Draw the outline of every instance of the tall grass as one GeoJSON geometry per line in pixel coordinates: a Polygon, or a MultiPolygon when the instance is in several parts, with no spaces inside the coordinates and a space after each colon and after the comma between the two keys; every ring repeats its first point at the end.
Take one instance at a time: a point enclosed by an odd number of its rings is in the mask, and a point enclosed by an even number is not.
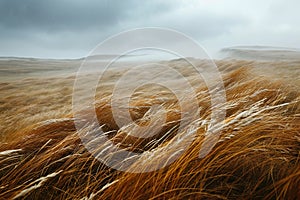
{"type": "MultiPolygon", "coordinates": [[[[6,132],[7,136],[0,148],[0,199],[123,199],[297,199],[300,195],[300,162],[299,158],[300,146],[300,98],[298,90],[278,81],[274,81],[267,77],[258,76],[242,66],[244,62],[230,61],[235,64],[218,63],[223,74],[227,101],[223,106],[226,110],[226,118],[221,130],[221,135],[217,143],[209,154],[203,158],[199,158],[199,152],[204,140],[211,113],[209,95],[205,86],[195,79],[192,73],[188,78],[196,89],[199,108],[199,118],[187,125],[179,132],[177,128],[180,121],[180,108],[178,101],[170,91],[150,86],[138,89],[131,99],[130,106],[131,117],[140,125],[145,125],[151,120],[157,120],[166,114],[166,121],[161,130],[154,136],[150,138],[139,138],[131,136],[134,131],[140,131],[132,124],[127,124],[119,128],[113,118],[110,101],[112,85],[108,84],[99,88],[96,100],[96,111],[99,122],[111,140],[121,148],[140,153],[148,151],[155,152],[151,158],[146,155],[133,166],[133,168],[145,167],[153,161],[165,159],[173,156],[174,151],[164,147],[168,146],[174,139],[176,135],[187,135],[191,132],[195,133],[195,138],[181,156],[170,165],[156,171],[144,173],[133,173],[118,171],[111,168],[98,161],[91,153],[86,150],[79,137],[80,134],[85,134],[85,130],[76,130],[70,110],[70,99],[59,100],[55,105],[55,100],[49,100],[51,108],[44,112],[57,111],[54,115],[44,116],[42,107],[38,107],[43,100],[36,96],[31,97],[37,99],[27,103],[39,110],[39,115],[35,114],[35,118],[17,125],[6,132]],[[156,103],[160,103],[164,106],[164,111],[150,112],[149,107],[156,103]]],[[[21,116],[20,106],[19,108],[8,113],[21,116]]],[[[57,94],[60,90],[57,84],[52,93],[57,94]]],[[[70,91],[62,95],[60,97],[70,95],[70,91]]],[[[14,101],[22,102],[22,99],[15,98],[14,101]]],[[[69,91],[71,86],[66,86],[65,90],[69,91]]],[[[189,140],[183,140],[183,146],[189,140]]],[[[138,136],[143,133],[133,133],[138,136]]]]}

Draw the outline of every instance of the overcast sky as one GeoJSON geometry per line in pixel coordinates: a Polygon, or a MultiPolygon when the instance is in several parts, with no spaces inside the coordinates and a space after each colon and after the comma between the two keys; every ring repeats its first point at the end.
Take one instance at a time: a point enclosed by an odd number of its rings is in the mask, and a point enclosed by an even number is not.
{"type": "Polygon", "coordinates": [[[53,58],[73,58],[86,56],[97,44],[112,35],[128,29],[153,26],[171,28],[189,35],[206,48],[209,54],[213,54],[221,48],[238,45],[259,45],[278,46],[300,48],[300,1],[296,0],[210,0],[153,0],[149,1],[133,0],[122,0],[116,1],[100,0],[0,0],[0,56],[48,57],[53,58]]]}

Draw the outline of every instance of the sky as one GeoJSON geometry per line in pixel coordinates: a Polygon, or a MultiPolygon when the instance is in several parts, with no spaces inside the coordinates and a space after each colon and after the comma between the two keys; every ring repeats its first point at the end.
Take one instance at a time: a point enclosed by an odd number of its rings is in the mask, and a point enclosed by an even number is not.
{"type": "Polygon", "coordinates": [[[0,0],[0,56],[38,57],[43,58],[77,58],[86,56],[98,44],[110,36],[126,30],[145,27],[158,27],[174,29],[188,35],[204,47],[209,54],[213,55],[222,48],[240,45],[256,45],[300,48],[300,1],[294,0],[189,0],[115,0],[0,0]]]}

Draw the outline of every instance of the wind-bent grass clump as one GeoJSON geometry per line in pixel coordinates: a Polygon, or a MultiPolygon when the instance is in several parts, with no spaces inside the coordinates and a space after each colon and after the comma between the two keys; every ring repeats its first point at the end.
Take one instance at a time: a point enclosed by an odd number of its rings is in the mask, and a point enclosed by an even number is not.
{"type": "MultiPolygon", "coordinates": [[[[118,127],[113,117],[110,103],[111,91],[100,87],[98,92],[103,94],[97,95],[96,110],[98,120],[111,141],[122,149],[143,153],[149,151],[154,152],[153,157],[147,157],[147,154],[132,167],[146,167],[154,160],[158,161],[173,156],[174,152],[165,147],[172,143],[177,134],[184,136],[195,132],[195,138],[179,158],[170,165],[156,171],[144,173],[131,173],[114,170],[100,162],[87,151],[79,138],[79,134],[85,134],[86,129],[76,130],[72,114],[66,114],[64,118],[48,120],[27,126],[15,133],[18,137],[13,140],[9,140],[0,147],[0,199],[7,199],[123,199],[297,199],[300,195],[300,125],[300,99],[299,92],[278,82],[273,82],[266,78],[256,76],[251,73],[246,68],[230,69],[226,66],[221,66],[226,90],[227,100],[226,104],[222,105],[226,110],[226,117],[221,130],[221,135],[217,143],[209,154],[203,158],[199,158],[199,154],[210,119],[210,98],[206,87],[199,85],[197,80],[193,83],[196,88],[199,108],[199,117],[190,124],[186,124],[180,133],[177,128],[181,118],[179,105],[172,92],[153,87],[140,88],[131,98],[130,107],[131,116],[138,125],[145,126],[149,123],[149,119],[156,121],[166,114],[166,120],[161,130],[155,136],[148,138],[139,138],[131,135],[141,135],[133,124],[128,124],[123,127],[118,127]],[[164,109],[151,113],[150,106],[157,103],[163,105],[164,109]]],[[[183,140],[182,148],[188,140],[183,140]]],[[[194,81],[191,75],[190,80],[194,81]]]]}

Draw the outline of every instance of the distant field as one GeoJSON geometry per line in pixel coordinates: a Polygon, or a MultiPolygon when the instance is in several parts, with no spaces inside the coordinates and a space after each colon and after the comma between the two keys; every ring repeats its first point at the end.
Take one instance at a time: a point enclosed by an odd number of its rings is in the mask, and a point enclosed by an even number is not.
{"type": "MultiPolygon", "coordinates": [[[[227,101],[225,105],[219,105],[226,109],[226,116],[218,143],[210,153],[201,160],[198,156],[211,115],[210,98],[204,81],[198,78],[193,70],[180,60],[164,61],[163,63],[185,75],[197,92],[197,105],[199,105],[199,118],[197,118],[197,126],[192,128],[196,135],[195,139],[180,158],[170,165],[157,171],[140,174],[122,172],[109,168],[94,158],[81,143],[78,135],[84,134],[84,130],[76,130],[73,120],[72,103],[73,86],[76,72],[83,60],[47,60],[14,58],[0,59],[0,199],[24,198],[33,199],[87,199],[91,198],[102,199],[242,199],[295,199],[299,197],[300,177],[300,92],[300,56],[292,54],[288,59],[240,60],[232,54],[230,58],[215,61],[223,77],[227,101]]],[[[176,133],[180,118],[180,107],[178,101],[171,92],[160,87],[148,86],[138,89],[131,99],[129,109],[136,123],[142,125],[150,118],[157,120],[166,114],[166,121],[161,132],[150,138],[142,139],[130,136],[135,130],[132,124],[126,124],[122,127],[117,126],[112,115],[110,102],[116,80],[124,74],[130,65],[124,62],[127,67],[121,69],[122,63],[118,67],[107,72],[102,80],[104,84],[99,85],[95,98],[95,109],[98,121],[112,141],[121,148],[136,152],[157,152],[152,159],[160,160],[172,155],[169,151],[159,151],[171,142],[176,134],[185,134],[191,130],[191,124],[186,124],[181,133],[176,133]],[[148,114],[150,106],[159,103],[166,110],[148,114]]],[[[169,81],[176,85],[176,77],[169,77],[169,81]]],[[[94,75],[93,71],[83,76],[87,79],[94,75]]],[[[88,111],[83,107],[81,112],[88,116],[88,111]]],[[[139,160],[137,166],[142,166],[143,160],[139,160]]],[[[203,63],[202,59],[198,61],[199,67],[203,63]]],[[[80,90],[85,90],[85,84],[80,90]]],[[[267,57],[273,52],[269,51],[267,57]]],[[[253,52],[247,51],[247,55],[253,52]]]]}

